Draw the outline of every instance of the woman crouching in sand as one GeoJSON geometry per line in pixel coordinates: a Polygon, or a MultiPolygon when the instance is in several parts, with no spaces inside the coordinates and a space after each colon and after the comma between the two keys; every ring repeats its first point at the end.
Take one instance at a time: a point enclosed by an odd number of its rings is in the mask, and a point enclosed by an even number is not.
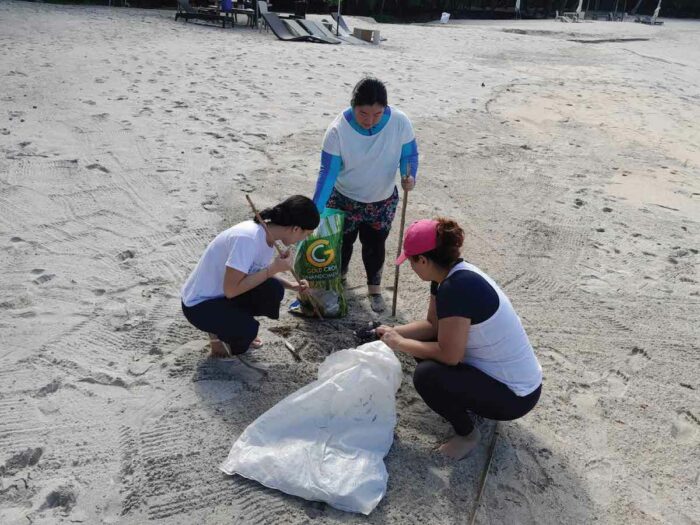
{"type": "Polygon", "coordinates": [[[301,195],[295,195],[271,208],[263,210],[260,214],[267,227],[267,231],[256,219],[242,222],[217,235],[207,248],[182,288],[181,295],[183,312],[188,321],[197,328],[210,334],[211,358],[229,357],[246,352],[249,347],[258,348],[263,344],[257,336],[259,325],[254,316],[264,316],[274,319],[279,319],[279,309],[285,288],[303,292],[309,285],[304,279],[297,285],[277,275],[293,268],[293,257],[288,253],[273,259],[275,241],[280,241],[288,247],[306,238],[320,223],[319,213],[313,201],[301,195]]]}
{"type": "Polygon", "coordinates": [[[416,221],[407,230],[401,255],[396,262],[397,266],[408,259],[413,270],[422,280],[431,282],[431,296],[426,319],[395,327],[380,326],[376,332],[391,349],[411,354],[418,362],[413,378],[416,390],[430,408],[448,420],[457,435],[439,447],[440,452],[454,459],[462,459],[477,445],[480,436],[467,411],[492,420],[512,420],[524,416],[537,404],[541,393],[542,371],[520,320],[506,295],[491,278],[479,269],[459,258],[465,234],[456,222],[446,219],[416,221]]]}

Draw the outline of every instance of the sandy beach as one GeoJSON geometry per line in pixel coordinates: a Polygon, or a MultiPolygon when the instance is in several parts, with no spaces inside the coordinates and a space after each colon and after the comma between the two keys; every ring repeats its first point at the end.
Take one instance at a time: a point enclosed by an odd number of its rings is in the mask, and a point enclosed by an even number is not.
{"type": "MultiPolygon", "coordinates": [[[[424,405],[411,383],[412,362],[401,356],[404,378],[397,397],[398,423],[387,462],[388,494],[368,518],[279,493],[242,478],[225,476],[217,468],[242,430],[268,408],[314,379],[318,365],[331,352],[356,345],[351,330],[371,318],[359,256],[352,260],[348,293],[351,315],[322,322],[282,315],[280,321],[262,321],[263,348],[248,353],[249,366],[207,361],[207,340],[180,313],[179,289],[209,241],[223,228],[250,217],[246,193],[262,208],[294,193],[313,194],[324,130],[336,114],[348,106],[352,86],[366,73],[386,81],[390,102],[412,118],[421,155],[417,187],[408,200],[408,221],[439,215],[453,217],[467,228],[464,256],[499,281],[520,315],[544,370],[543,396],[537,408],[520,421],[502,423],[476,524],[700,524],[700,46],[700,21],[666,20],[663,26],[605,22],[566,24],[550,20],[387,25],[350,17],[350,27],[378,28],[387,40],[376,46],[284,43],[270,32],[177,22],[172,11],[66,6],[6,1],[0,3],[0,402],[0,523],[173,524],[465,524],[471,518],[494,424],[488,422],[480,448],[462,462],[448,463],[432,450],[452,432],[448,424],[424,405]]],[[[423,317],[429,294],[427,285],[404,268],[399,289],[399,320],[423,317]]],[[[387,259],[384,283],[389,300],[394,271],[387,259]]],[[[388,243],[392,255],[398,242],[396,226],[388,243]]]]}

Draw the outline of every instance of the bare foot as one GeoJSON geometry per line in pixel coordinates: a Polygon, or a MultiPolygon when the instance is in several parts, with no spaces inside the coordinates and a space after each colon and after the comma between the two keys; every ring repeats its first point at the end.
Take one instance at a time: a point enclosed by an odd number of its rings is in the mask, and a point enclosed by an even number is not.
{"type": "MultiPolygon", "coordinates": [[[[210,358],[219,359],[228,358],[232,357],[231,352],[226,347],[224,343],[211,333],[210,336],[210,358]]],[[[256,349],[261,348],[263,344],[262,340],[258,337],[256,337],[251,344],[250,348],[256,349]]]]}
{"type": "Polygon", "coordinates": [[[210,353],[208,357],[218,359],[230,357],[230,356],[223,344],[220,340],[210,340],[210,353]]]}
{"type": "Polygon", "coordinates": [[[469,435],[465,436],[456,435],[438,448],[441,453],[450,458],[456,460],[460,460],[469,454],[479,443],[481,435],[479,430],[476,427],[469,435]]]}

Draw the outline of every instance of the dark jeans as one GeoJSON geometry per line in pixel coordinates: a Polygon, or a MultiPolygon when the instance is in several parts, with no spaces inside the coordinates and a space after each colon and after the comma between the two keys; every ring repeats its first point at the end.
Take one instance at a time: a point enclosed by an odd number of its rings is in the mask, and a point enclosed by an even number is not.
{"type": "Polygon", "coordinates": [[[471,365],[460,363],[454,367],[430,360],[421,360],[417,364],[413,379],[416,390],[430,408],[449,421],[458,435],[469,435],[474,427],[467,411],[488,419],[504,421],[517,419],[528,413],[538,402],[541,392],[541,385],[533,392],[526,396],[518,396],[504,384],[489,376],[471,365]]]}
{"type": "Polygon", "coordinates": [[[255,316],[264,316],[278,320],[280,304],[284,295],[284,289],[280,281],[274,278],[270,278],[253,289],[232,299],[222,298],[207,300],[191,307],[182,304],[182,309],[185,316],[192,325],[203,331],[216,334],[219,339],[229,344],[234,354],[244,353],[258,334],[259,322],[254,319],[255,316]]]}
{"type": "Polygon", "coordinates": [[[342,252],[341,273],[345,274],[348,269],[353,250],[353,246],[359,234],[360,240],[362,247],[362,256],[363,262],[366,272],[368,285],[381,285],[382,271],[385,259],[385,242],[389,234],[389,230],[375,230],[368,224],[362,222],[356,230],[348,232],[343,235],[342,252]]]}

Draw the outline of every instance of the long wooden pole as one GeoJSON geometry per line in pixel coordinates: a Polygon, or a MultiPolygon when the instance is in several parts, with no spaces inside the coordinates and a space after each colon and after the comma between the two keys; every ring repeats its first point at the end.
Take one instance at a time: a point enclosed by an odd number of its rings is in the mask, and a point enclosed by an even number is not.
{"type": "MultiPolygon", "coordinates": [[[[258,221],[265,230],[268,236],[272,239],[269,229],[267,225],[260,215],[253,202],[248,194],[246,194],[246,198],[254,213],[254,214],[258,221]]],[[[318,308],[314,297],[309,293],[307,295],[315,313],[319,319],[323,320],[323,317],[318,308]]],[[[297,282],[299,286],[301,281],[296,273],[293,268],[289,268],[291,273],[297,282]]],[[[282,250],[274,240],[273,243],[279,255],[283,256],[284,254],[282,250]]]]}
{"type": "Polygon", "coordinates": [[[475,505],[469,524],[474,525],[480,506],[486,484],[486,480],[489,472],[493,457],[496,443],[499,434],[498,421],[496,422],[488,454],[487,462],[481,477],[480,483],[480,487],[475,505]]]}
{"type": "MultiPolygon", "coordinates": [[[[397,257],[401,254],[402,248],[404,230],[408,195],[408,190],[404,189],[403,194],[403,198],[401,216],[398,245],[397,257]]],[[[392,302],[392,317],[395,317],[396,313],[399,276],[399,266],[395,264],[394,288],[392,302]]],[[[410,165],[407,166],[407,177],[410,177],[410,165]]]]}

